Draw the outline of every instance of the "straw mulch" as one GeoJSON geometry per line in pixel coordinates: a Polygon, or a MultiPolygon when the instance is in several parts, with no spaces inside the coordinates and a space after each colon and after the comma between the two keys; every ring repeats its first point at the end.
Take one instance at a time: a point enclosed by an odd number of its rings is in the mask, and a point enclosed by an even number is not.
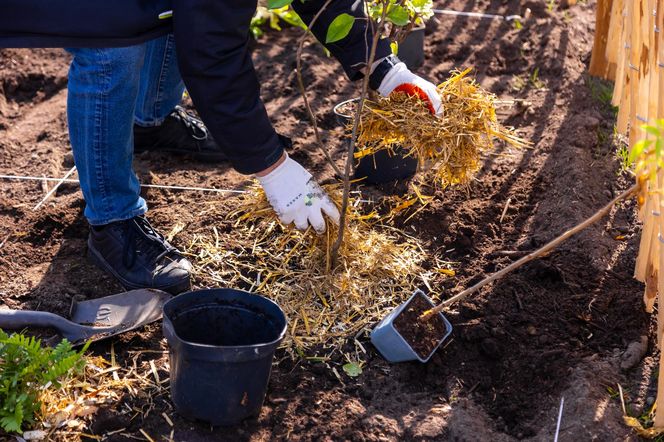
{"type": "MultiPolygon", "coordinates": [[[[281,225],[259,187],[238,198],[236,205],[239,209],[230,215],[234,222],[233,228],[221,229],[214,227],[204,234],[195,235],[186,250],[192,256],[199,278],[209,285],[244,288],[269,297],[283,308],[289,320],[289,348],[300,353],[323,344],[339,350],[350,339],[372,326],[411,294],[416,287],[425,286],[434,297],[441,295],[428,283],[444,276],[455,276],[449,264],[427,254],[416,239],[384,224],[395,217],[422,210],[433,198],[424,195],[417,184],[412,184],[409,194],[395,200],[383,223],[375,213],[362,211],[359,199],[352,201],[348,214],[348,225],[338,264],[331,263],[330,251],[338,230],[333,227],[320,237],[311,230],[303,233],[281,225]],[[429,270],[425,272],[421,265],[425,260],[429,270]]],[[[418,99],[401,94],[367,102],[361,117],[357,156],[362,157],[384,149],[391,150],[403,145],[421,160],[419,164],[435,177],[424,184],[467,184],[480,167],[482,154],[493,149],[495,140],[499,139],[520,148],[529,144],[498,123],[495,109],[496,97],[480,88],[466,71],[453,73],[451,78],[438,87],[444,108],[442,117],[433,116],[418,99]]],[[[338,185],[326,188],[340,207],[341,195],[338,185]]]]}
{"type": "Polygon", "coordinates": [[[481,167],[481,155],[493,149],[495,140],[502,140],[515,147],[524,147],[530,144],[518,137],[512,129],[505,128],[498,122],[496,114],[496,96],[484,90],[468,75],[471,69],[461,72],[455,71],[450,78],[438,86],[443,106],[442,116],[433,116],[419,98],[396,92],[387,98],[366,101],[361,116],[358,137],[356,157],[360,158],[384,150],[393,151],[396,147],[401,146],[419,159],[421,168],[443,187],[456,184],[467,184],[481,167]]]}
{"type": "MultiPolygon", "coordinates": [[[[110,362],[99,356],[85,356],[85,369],[80,373],[74,373],[62,382],[60,386],[45,388],[40,398],[42,404],[36,428],[22,435],[27,440],[69,441],[92,440],[107,440],[118,437],[135,439],[136,435],[125,428],[103,434],[90,434],[88,428],[90,421],[101,407],[114,407],[117,413],[129,415],[130,421],[139,416],[145,417],[153,411],[154,403],[157,397],[168,395],[168,377],[160,376],[154,360],[145,361],[142,356],[146,353],[156,353],[162,357],[164,352],[146,351],[133,352],[133,364],[125,368],[116,364],[113,349],[110,362]],[[134,408],[125,402],[123,407],[117,407],[118,401],[124,398],[140,398],[146,405],[140,409],[134,408]]],[[[153,439],[143,429],[138,430],[144,440],[158,440],[155,434],[153,439]]],[[[172,427],[172,420],[165,413],[161,415],[172,427]]],[[[173,440],[173,433],[168,437],[159,440],[173,440]]],[[[159,367],[168,373],[168,366],[159,367]]]]}
{"type": "MultiPolygon", "coordinates": [[[[302,232],[281,225],[260,188],[255,186],[248,194],[237,197],[236,210],[229,216],[235,225],[225,232],[213,227],[210,235],[195,235],[186,250],[192,256],[198,277],[210,285],[243,288],[271,298],[281,306],[288,318],[289,326],[288,347],[302,356],[307,349],[324,344],[333,350],[341,349],[343,344],[377,322],[394,307],[410,296],[414,289],[435,277],[434,271],[424,271],[420,266],[426,255],[415,239],[406,237],[403,233],[379,224],[376,213],[362,213],[359,201],[351,199],[348,212],[348,226],[336,266],[331,263],[330,251],[339,230],[329,222],[327,233],[319,236],[312,229],[302,232]]],[[[339,186],[326,186],[326,190],[339,207],[342,193],[339,186]]]]}

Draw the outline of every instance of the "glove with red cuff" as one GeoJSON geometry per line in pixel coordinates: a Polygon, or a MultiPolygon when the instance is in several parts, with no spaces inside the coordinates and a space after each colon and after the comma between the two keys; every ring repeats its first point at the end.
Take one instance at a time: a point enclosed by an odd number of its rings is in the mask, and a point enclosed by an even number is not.
{"type": "Polygon", "coordinates": [[[399,61],[396,57],[391,56],[381,61],[375,68],[370,79],[373,86],[383,97],[387,97],[393,92],[402,92],[412,96],[417,96],[427,104],[432,114],[439,115],[442,113],[442,102],[435,85],[411,72],[404,63],[399,61]]]}

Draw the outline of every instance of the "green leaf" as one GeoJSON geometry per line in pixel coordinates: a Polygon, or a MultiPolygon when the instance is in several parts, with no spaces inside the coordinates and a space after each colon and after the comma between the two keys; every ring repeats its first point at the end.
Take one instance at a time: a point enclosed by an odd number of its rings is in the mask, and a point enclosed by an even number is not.
{"type": "Polygon", "coordinates": [[[647,140],[643,139],[636,142],[632,147],[630,151],[629,158],[630,163],[635,162],[642,154],[647,147],[649,147],[653,140],[647,140]]]}
{"type": "Polygon", "coordinates": [[[352,28],[355,18],[349,14],[345,13],[342,13],[333,20],[329,27],[327,31],[326,40],[326,44],[332,43],[341,40],[347,36],[352,28]]]}
{"type": "Polygon", "coordinates": [[[409,14],[407,10],[403,7],[398,5],[395,5],[388,10],[386,17],[389,21],[398,26],[406,26],[409,22],[409,14]]]}
{"type": "Polygon", "coordinates": [[[267,0],[267,5],[268,9],[278,9],[291,4],[294,0],[267,0]]]}
{"type": "Polygon", "coordinates": [[[85,360],[81,357],[87,346],[80,352],[74,351],[70,343],[64,341],[54,348],[42,347],[41,342],[33,337],[27,337],[19,333],[15,333],[10,336],[0,330],[0,399],[0,428],[8,432],[19,432],[25,423],[33,423],[40,409],[39,396],[43,387],[49,382],[53,383],[53,389],[69,374],[84,367],[85,360]]]}
{"type": "Polygon", "coordinates": [[[21,422],[18,421],[15,416],[11,415],[12,416],[5,416],[0,419],[0,425],[5,431],[10,432],[20,432],[21,428],[21,422]]]}
{"type": "Polygon", "coordinates": [[[642,125],[641,128],[646,132],[649,134],[655,136],[653,137],[658,137],[660,136],[660,132],[658,128],[653,126],[647,125],[642,125]]]}
{"type": "Polygon", "coordinates": [[[362,372],[362,368],[361,368],[360,364],[353,362],[352,363],[348,363],[342,366],[343,369],[346,374],[350,377],[355,377],[359,376],[362,372]]]}

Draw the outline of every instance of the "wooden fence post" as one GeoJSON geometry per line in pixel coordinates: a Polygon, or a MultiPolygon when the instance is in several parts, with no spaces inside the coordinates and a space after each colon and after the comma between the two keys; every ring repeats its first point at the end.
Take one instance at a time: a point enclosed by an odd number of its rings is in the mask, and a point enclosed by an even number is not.
{"type": "MultiPolygon", "coordinates": [[[[599,0],[597,5],[596,18],[596,25],[593,49],[590,64],[589,71],[591,75],[606,78],[610,78],[611,65],[606,56],[606,51],[610,26],[612,5],[615,0],[599,0]]],[[[615,76],[615,68],[613,70],[615,76]]]]}

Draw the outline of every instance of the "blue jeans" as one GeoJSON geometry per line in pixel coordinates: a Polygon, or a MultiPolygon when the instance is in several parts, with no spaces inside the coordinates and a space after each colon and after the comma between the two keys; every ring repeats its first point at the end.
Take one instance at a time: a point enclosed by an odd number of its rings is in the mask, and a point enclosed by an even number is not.
{"type": "Polygon", "coordinates": [[[147,204],[140,194],[140,184],[132,168],[133,148],[133,125],[150,126],[159,125],[181,100],[185,88],[178,70],[172,34],[143,44],[122,48],[86,49],[67,49],[74,56],[69,71],[68,96],[68,120],[71,144],[83,194],[86,202],[85,215],[91,225],[101,225],[134,217],[147,212],[147,204]]]}

